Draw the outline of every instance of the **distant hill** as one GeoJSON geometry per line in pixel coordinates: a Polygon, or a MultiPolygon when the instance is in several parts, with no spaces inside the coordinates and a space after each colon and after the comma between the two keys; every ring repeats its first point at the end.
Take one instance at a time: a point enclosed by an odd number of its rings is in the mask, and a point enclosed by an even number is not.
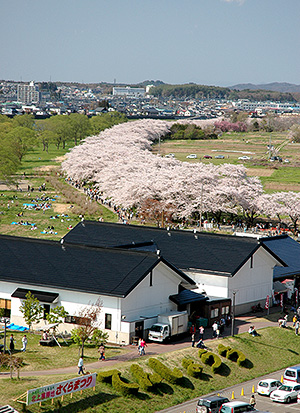
{"type": "Polygon", "coordinates": [[[290,84],[292,83],[280,82],[272,82],[274,83],[262,84],[254,84],[250,83],[242,84],[238,84],[230,87],[230,89],[239,90],[264,90],[280,92],[285,93],[300,93],[300,85],[290,84]]]}
{"type": "Polygon", "coordinates": [[[300,94],[295,93],[267,90],[254,88],[253,90],[248,88],[242,89],[241,90],[237,89],[212,86],[192,84],[174,85],[166,84],[162,84],[151,89],[151,94],[157,97],[167,98],[186,99],[192,98],[201,100],[204,99],[227,99],[231,100],[246,99],[257,101],[269,101],[294,102],[300,100],[300,94]]]}

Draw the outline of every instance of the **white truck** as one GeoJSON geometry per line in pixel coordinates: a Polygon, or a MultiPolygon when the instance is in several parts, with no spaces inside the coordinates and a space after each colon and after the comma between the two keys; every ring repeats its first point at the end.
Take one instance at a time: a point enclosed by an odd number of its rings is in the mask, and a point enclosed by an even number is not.
{"type": "Polygon", "coordinates": [[[188,315],[186,310],[182,312],[171,312],[164,314],[158,315],[158,320],[150,329],[148,335],[148,340],[159,342],[163,342],[168,339],[174,336],[181,334],[186,333],[188,328],[188,315]]]}

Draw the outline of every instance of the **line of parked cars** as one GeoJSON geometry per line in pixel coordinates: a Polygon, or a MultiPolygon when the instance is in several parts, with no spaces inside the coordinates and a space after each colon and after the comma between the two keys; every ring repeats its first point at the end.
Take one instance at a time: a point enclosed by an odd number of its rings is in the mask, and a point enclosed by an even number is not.
{"type": "MultiPolygon", "coordinates": [[[[273,378],[261,379],[257,385],[256,392],[260,395],[270,397],[271,400],[275,402],[285,403],[289,403],[294,400],[300,403],[300,364],[286,369],[283,375],[283,382],[273,378]]],[[[248,403],[241,401],[229,401],[227,397],[213,395],[207,397],[199,398],[196,409],[196,413],[242,413],[252,411],[264,413],[264,412],[257,410],[248,403]]]]}

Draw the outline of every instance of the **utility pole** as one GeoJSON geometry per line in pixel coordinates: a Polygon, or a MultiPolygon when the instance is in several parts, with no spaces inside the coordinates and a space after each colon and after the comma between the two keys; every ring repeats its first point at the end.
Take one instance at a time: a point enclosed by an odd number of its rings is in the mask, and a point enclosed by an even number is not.
{"type": "Polygon", "coordinates": [[[232,317],[231,332],[231,336],[234,337],[234,332],[235,316],[235,298],[237,291],[232,290],[234,291],[232,291],[233,296],[232,307],[232,317]]]}
{"type": "Polygon", "coordinates": [[[202,228],[202,219],[203,203],[203,182],[201,185],[200,201],[200,232],[202,228]]]}

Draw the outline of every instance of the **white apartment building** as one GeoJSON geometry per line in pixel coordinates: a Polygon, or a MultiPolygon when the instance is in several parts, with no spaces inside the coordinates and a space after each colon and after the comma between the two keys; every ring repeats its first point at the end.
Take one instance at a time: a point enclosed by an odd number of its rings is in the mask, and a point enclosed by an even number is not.
{"type": "Polygon", "coordinates": [[[28,84],[18,84],[17,89],[17,101],[23,104],[39,103],[40,99],[40,94],[39,89],[37,85],[35,85],[34,81],[32,81],[28,84]]]}

